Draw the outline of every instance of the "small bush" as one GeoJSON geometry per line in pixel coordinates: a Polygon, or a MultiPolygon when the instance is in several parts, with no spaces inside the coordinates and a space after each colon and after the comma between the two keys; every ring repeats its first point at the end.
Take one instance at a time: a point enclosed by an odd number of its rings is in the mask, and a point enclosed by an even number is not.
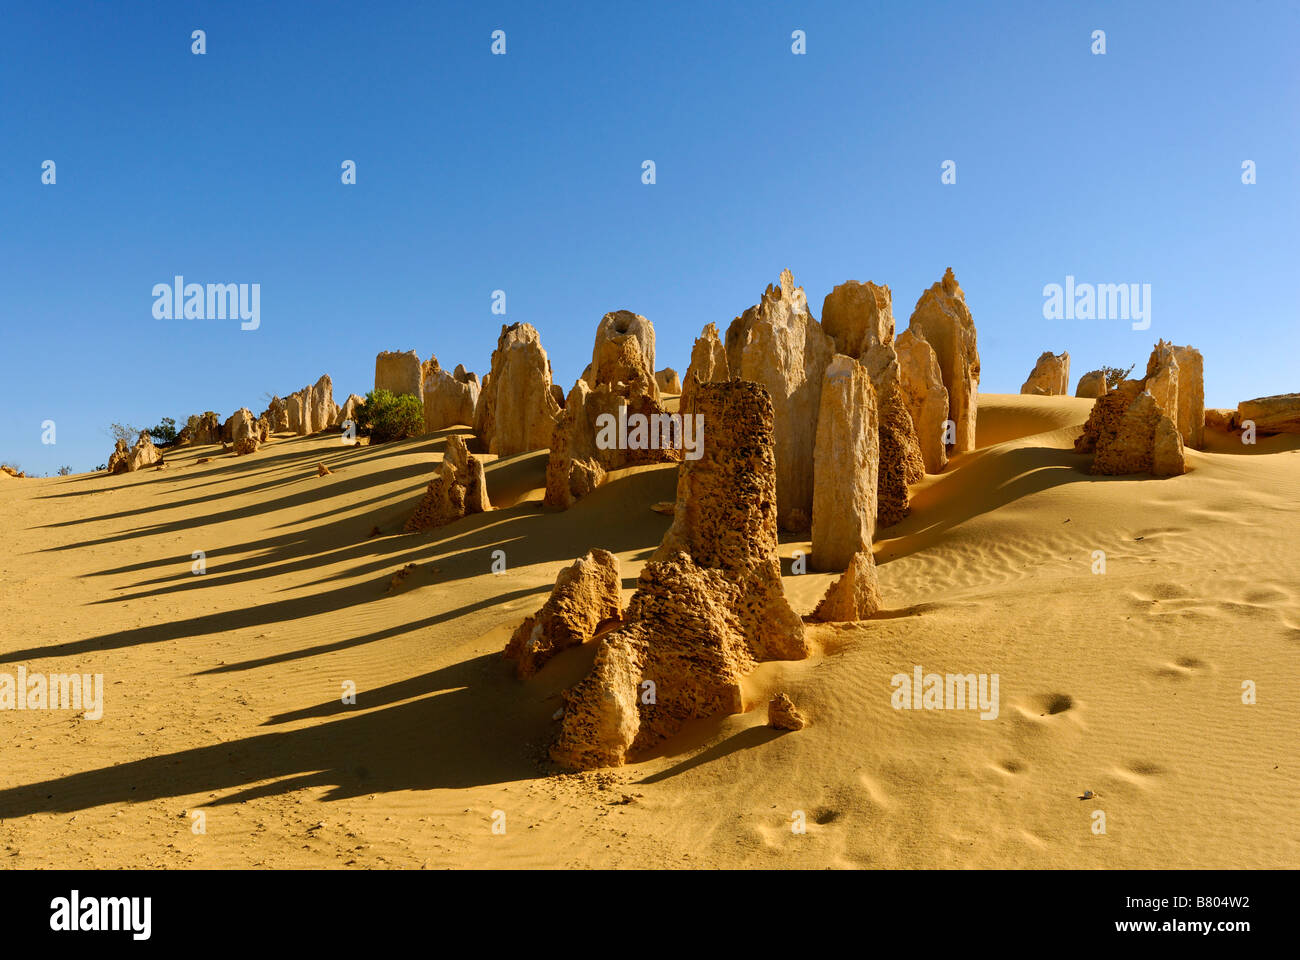
{"type": "Polygon", "coordinates": [[[69,465],[65,465],[58,468],[57,473],[58,476],[67,476],[72,473],[72,469],[69,465]]]}
{"type": "Polygon", "coordinates": [[[131,425],[114,422],[110,427],[110,432],[114,440],[122,440],[126,441],[128,445],[133,445],[142,431],[138,428],[131,425]]]}
{"type": "Polygon", "coordinates": [[[409,394],[396,395],[386,390],[376,390],[368,393],[357,411],[358,433],[369,436],[372,443],[382,443],[421,435],[424,431],[423,409],[419,399],[409,394]]]}
{"type": "Polygon", "coordinates": [[[162,418],[161,423],[147,430],[155,444],[162,445],[172,444],[176,439],[177,435],[176,423],[173,418],[162,418]]]}
{"type": "Polygon", "coordinates": [[[1114,389],[1122,382],[1127,379],[1134,368],[1135,364],[1131,364],[1127,369],[1123,369],[1116,367],[1106,366],[1099,369],[1105,374],[1107,389],[1114,389]]]}

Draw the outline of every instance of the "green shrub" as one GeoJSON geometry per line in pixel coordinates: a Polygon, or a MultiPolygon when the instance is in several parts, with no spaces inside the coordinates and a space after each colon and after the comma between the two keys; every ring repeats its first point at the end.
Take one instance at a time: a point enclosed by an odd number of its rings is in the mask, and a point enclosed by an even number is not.
{"type": "Polygon", "coordinates": [[[409,394],[396,395],[386,390],[375,390],[368,393],[357,411],[358,433],[369,436],[372,443],[380,443],[418,436],[424,433],[423,408],[418,398],[409,394]]]}
{"type": "Polygon", "coordinates": [[[155,444],[164,445],[174,442],[177,436],[176,421],[172,418],[162,418],[161,423],[147,430],[155,444]]]}
{"type": "Polygon", "coordinates": [[[1129,368],[1123,369],[1116,367],[1107,366],[1101,368],[1101,372],[1105,375],[1107,388],[1112,389],[1118,387],[1120,383],[1127,379],[1134,368],[1135,364],[1131,364],[1129,368]]]}

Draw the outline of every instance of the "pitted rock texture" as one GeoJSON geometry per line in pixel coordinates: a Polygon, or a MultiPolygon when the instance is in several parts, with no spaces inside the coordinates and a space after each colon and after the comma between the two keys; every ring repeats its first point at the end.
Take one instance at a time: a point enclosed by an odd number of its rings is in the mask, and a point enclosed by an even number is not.
{"type": "Polygon", "coordinates": [[[383,351],[376,356],[374,390],[386,390],[396,395],[409,394],[422,400],[422,364],[415,350],[403,351],[383,351]]]}
{"type": "Polygon", "coordinates": [[[913,424],[926,473],[936,474],[942,472],[947,462],[947,451],[944,439],[944,429],[948,414],[948,396],[934,348],[924,339],[908,329],[898,336],[895,342],[900,374],[899,381],[913,424]]]}
{"type": "Polygon", "coordinates": [[[554,760],[567,767],[582,769],[625,763],[629,755],[671,736],[688,720],[743,710],[741,679],[759,660],[804,658],[809,654],[802,621],[786,602],[781,583],[777,548],[774,410],[768,391],[752,381],[699,383],[696,404],[708,424],[702,458],[684,461],[678,475],[678,496],[673,525],[641,573],[623,626],[600,638],[591,674],[567,693],[560,734],[550,751],[554,760]]]}

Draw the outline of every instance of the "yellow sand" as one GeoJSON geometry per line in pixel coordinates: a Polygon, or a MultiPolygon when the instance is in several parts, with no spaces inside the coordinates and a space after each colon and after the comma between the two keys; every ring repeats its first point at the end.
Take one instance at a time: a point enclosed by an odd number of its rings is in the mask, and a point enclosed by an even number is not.
{"type": "MultiPolygon", "coordinates": [[[[545,452],[489,463],[489,491],[502,508],[423,535],[399,533],[438,460],[446,435],[372,448],[342,446],[337,436],[277,439],[255,455],[235,459],[210,446],[167,454],[167,468],[118,477],[91,475],[0,483],[0,671],[104,673],[104,718],[49,711],[0,712],[0,865],[23,867],[189,866],[540,867],[626,866],[809,867],[1300,867],[1298,646],[1300,642],[1300,437],[1265,439],[1252,448],[1213,434],[1207,451],[1189,453],[1191,473],[1170,479],[1092,477],[1070,447],[1090,400],[988,395],[980,397],[980,447],[914,489],[914,514],[875,545],[886,611],[865,625],[809,627],[818,653],[805,662],[764,664],[748,681],[748,713],[696,724],[642,763],[597,774],[558,776],[544,759],[561,690],[584,673],[592,650],[570,650],[523,684],[498,657],[513,626],[540,603],[559,568],[594,545],[621,555],[627,592],[671,520],[648,508],[675,495],[674,467],[630,470],[565,514],[541,511],[545,452]],[[1000,714],[892,709],[890,678],[920,665],[926,672],[999,674],[1000,714]],[[779,734],[765,727],[767,696],[785,690],[812,722],[804,731],[779,734]],[[389,594],[391,576],[411,561],[420,568],[389,594]],[[1257,704],[1242,704],[1244,680],[1257,684],[1257,704]],[[356,684],[356,706],[340,703],[344,682],[356,684]],[[197,550],[206,552],[206,574],[190,572],[197,550]],[[806,834],[791,831],[793,812],[804,811],[806,834]],[[504,551],[505,573],[491,573],[494,550],[504,551]],[[1095,550],[1105,551],[1106,573],[1093,574],[1095,550]]],[[[790,574],[795,542],[782,543],[787,590],[799,612],[809,613],[832,576],[790,574]]]]}

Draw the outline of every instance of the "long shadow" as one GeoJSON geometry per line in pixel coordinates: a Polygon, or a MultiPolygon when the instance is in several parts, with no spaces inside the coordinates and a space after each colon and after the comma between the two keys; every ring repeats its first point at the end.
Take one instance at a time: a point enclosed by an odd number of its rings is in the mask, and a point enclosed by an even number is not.
{"type": "MultiPolygon", "coordinates": [[[[418,699],[368,710],[368,693],[360,691],[355,709],[367,712],[294,730],[274,732],[141,759],[0,791],[0,819],[240,789],[240,793],[203,802],[210,808],[257,796],[277,795],[308,786],[330,787],[326,801],[391,791],[470,787],[536,778],[539,770],[526,745],[545,725],[554,705],[542,697],[520,698],[517,682],[500,668],[497,656],[485,655],[429,673],[400,685],[400,694],[418,699]]],[[[379,702],[393,700],[391,687],[379,702]]]]}
{"type": "Polygon", "coordinates": [[[647,776],[638,782],[644,784],[658,783],[741,750],[756,748],[782,735],[784,732],[762,725],[746,728],[725,740],[666,769],[647,776]]]}
{"type": "MultiPolygon", "coordinates": [[[[391,571],[394,565],[427,561],[438,565],[436,588],[481,575],[491,567],[491,549],[504,549],[509,568],[571,559],[595,545],[618,552],[658,543],[670,519],[649,510],[647,506],[675,484],[675,467],[620,476],[563,513],[542,512],[536,502],[524,502],[506,510],[473,515],[437,530],[443,538],[431,542],[414,535],[365,541],[354,549],[371,551],[382,558],[358,565],[325,581],[326,588],[314,594],[112,632],[84,639],[0,653],[0,664],[38,657],[72,656],[231,631],[331,613],[382,599],[379,583],[365,580],[346,587],[330,586],[342,579],[373,572],[391,571]],[[608,500],[618,503],[647,503],[646,510],[632,513],[624,524],[602,526],[592,520],[608,515],[608,500]],[[573,530],[590,531],[590,541],[570,546],[573,530]],[[590,510],[594,519],[583,516],[590,510]]],[[[480,603],[440,613],[433,622],[444,622],[484,605],[480,603]]],[[[368,639],[380,639],[392,633],[382,631],[368,639]]]]}

